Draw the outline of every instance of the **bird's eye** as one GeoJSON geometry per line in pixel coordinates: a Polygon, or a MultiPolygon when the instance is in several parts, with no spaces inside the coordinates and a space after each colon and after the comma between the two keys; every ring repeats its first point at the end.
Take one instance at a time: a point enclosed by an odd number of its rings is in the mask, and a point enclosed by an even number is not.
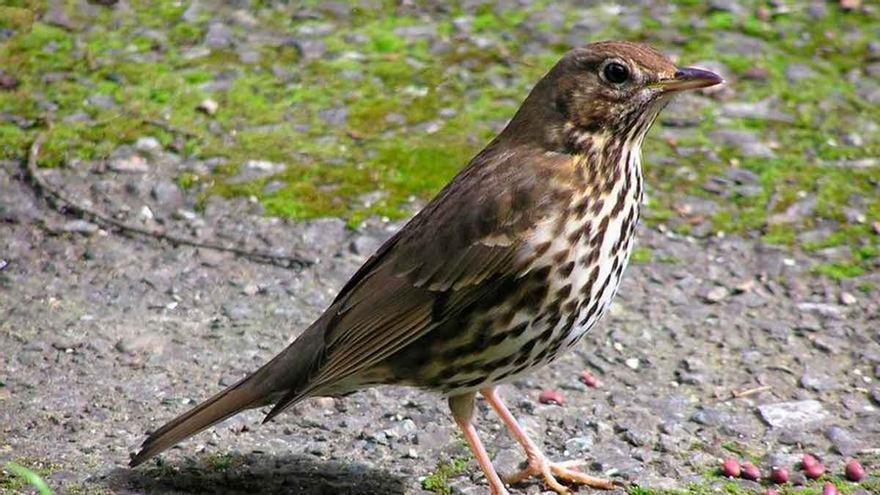
{"type": "Polygon", "coordinates": [[[623,64],[616,62],[611,62],[604,67],[603,74],[607,81],[614,84],[620,84],[626,81],[629,77],[629,69],[623,64]]]}

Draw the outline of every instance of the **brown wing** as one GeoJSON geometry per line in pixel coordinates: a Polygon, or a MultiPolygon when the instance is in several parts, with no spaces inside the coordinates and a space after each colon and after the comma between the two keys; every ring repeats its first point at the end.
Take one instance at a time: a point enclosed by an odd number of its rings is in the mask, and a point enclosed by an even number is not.
{"type": "Polygon", "coordinates": [[[326,327],[324,360],[318,364],[306,390],[295,391],[275,408],[280,412],[288,402],[312,392],[330,388],[336,382],[385,359],[439,325],[459,308],[488,294],[492,284],[488,282],[501,274],[510,275],[519,264],[528,259],[530,247],[523,241],[529,231],[556,206],[553,196],[554,165],[561,169],[563,158],[550,159],[541,153],[523,149],[505,152],[503,156],[493,155],[491,146],[479,156],[420,213],[397,234],[384,244],[347,283],[329,310],[336,313],[326,327]]]}

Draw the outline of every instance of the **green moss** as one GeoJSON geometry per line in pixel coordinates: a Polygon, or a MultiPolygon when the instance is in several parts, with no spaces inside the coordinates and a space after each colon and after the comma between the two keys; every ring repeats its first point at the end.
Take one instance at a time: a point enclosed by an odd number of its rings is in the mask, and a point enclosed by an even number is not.
{"type": "Polygon", "coordinates": [[[824,275],[836,280],[841,280],[856,277],[865,273],[867,271],[864,267],[851,263],[830,263],[828,264],[822,264],[815,267],[814,271],[819,274],[824,275]]]}
{"type": "Polygon", "coordinates": [[[426,477],[422,483],[422,488],[432,492],[447,495],[451,493],[451,489],[448,484],[450,479],[461,475],[465,472],[467,465],[467,459],[461,458],[455,458],[448,462],[441,462],[438,466],[434,473],[426,477]]]}
{"type": "Polygon", "coordinates": [[[631,257],[631,262],[635,264],[646,264],[652,262],[653,258],[653,252],[650,248],[640,247],[636,247],[633,251],[631,257]]]}
{"type": "MultiPolygon", "coordinates": [[[[470,13],[453,4],[447,17],[437,21],[439,34],[452,49],[436,54],[426,42],[398,36],[398,28],[423,23],[422,19],[384,14],[381,9],[355,9],[350,19],[331,19],[339,28],[325,38],[328,54],[307,64],[293,46],[262,46],[260,64],[246,65],[229,49],[194,58],[183,55],[204,38],[207,18],[184,23],[185,3],[172,1],[133,2],[130,15],[102,8],[94,19],[81,19],[76,9],[68,9],[70,17],[90,27],[72,32],[40,22],[42,2],[20,2],[1,8],[0,25],[15,32],[0,48],[0,65],[21,79],[18,90],[0,92],[0,107],[35,126],[0,125],[0,158],[16,160],[25,156],[50,102],[55,124],[43,149],[42,166],[61,166],[73,159],[100,161],[120,145],[150,134],[166,146],[182,137],[149,121],[164,121],[195,136],[184,139],[182,154],[198,159],[224,157],[227,164],[208,177],[180,176],[182,188],[204,183],[207,194],[255,196],[268,213],[298,219],[338,214],[354,225],[369,214],[398,218],[410,214],[410,198],[429,199],[490,139],[495,129],[511,116],[534,82],[551,66],[567,46],[548,46],[538,53],[523,54],[523,21],[542,8],[542,3],[504,10],[490,4],[470,13]],[[282,189],[264,193],[265,179],[249,184],[230,183],[240,164],[252,159],[286,163],[288,171],[271,179],[283,182],[282,189]],[[465,14],[473,16],[472,30],[498,43],[487,49],[459,39],[452,20],[465,14]],[[320,119],[320,111],[343,106],[349,109],[347,122],[333,126],[320,119]],[[195,110],[206,96],[219,102],[219,111],[210,117],[195,110]],[[144,34],[144,28],[167,29],[169,42],[157,43],[144,34]],[[97,94],[111,97],[117,108],[102,109],[88,102],[97,94]],[[412,127],[435,122],[442,124],[432,135],[412,127]],[[378,190],[382,199],[365,204],[357,198],[378,190]]],[[[710,10],[703,2],[681,1],[663,22],[645,15],[640,29],[630,32],[602,8],[573,9],[564,26],[569,29],[581,14],[605,20],[606,29],[593,38],[646,38],[645,31],[657,27],[652,43],[672,31],[687,41],[674,46],[682,61],[718,60],[739,76],[757,66],[766,70],[767,80],[734,79],[737,100],[756,102],[773,97],[792,122],[742,119],[724,123],[717,115],[719,104],[710,105],[696,131],[673,146],[651,136],[645,146],[653,158],[644,164],[652,200],[644,218],[651,225],[665,224],[684,234],[691,228],[673,208],[684,194],[713,199],[719,205],[712,227],[730,234],[759,235],[767,242],[795,246],[798,233],[833,221],[840,227],[828,240],[807,250],[843,245],[853,246],[853,259],[817,271],[837,278],[871,270],[880,238],[869,226],[850,224],[844,216],[847,205],[860,204],[870,222],[880,217],[880,170],[826,166],[831,161],[880,157],[880,141],[865,133],[865,145],[849,146],[843,138],[860,122],[880,122],[880,108],[859,99],[851,72],[862,69],[868,59],[868,41],[878,25],[876,15],[850,15],[831,5],[825,18],[813,19],[802,8],[767,20],[710,10]],[[718,146],[709,136],[720,125],[756,132],[775,145],[773,158],[744,157],[738,149],[718,146]],[[761,191],[745,196],[718,197],[703,190],[703,183],[726,173],[732,162],[757,174],[761,191]],[[773,225],[766,221],[806,195],[817,196],[816,213],[793,225],[773,225]],[[768,47],[754,53],[721,53],[726,31],[762,39],[768,47]],[[792,83],[785,73],[794,63],[808,66],[816,76],[792,83]],[[706,153],[679,154],[680,148],[703,149],[706,153]],[[842,34],[863,32],[856,42],[842,34]],[[799,36],[778,36],[781,28],[799,36]]],[[[278,14],[286,8],[260,5],[251,12],[267,30],[284,39],[325,22],[278,14]]],[[[648,256],[636,251],[634,263],[648,256]]],[[[674,44],[659,42],[664,51],[674,44]]]]}

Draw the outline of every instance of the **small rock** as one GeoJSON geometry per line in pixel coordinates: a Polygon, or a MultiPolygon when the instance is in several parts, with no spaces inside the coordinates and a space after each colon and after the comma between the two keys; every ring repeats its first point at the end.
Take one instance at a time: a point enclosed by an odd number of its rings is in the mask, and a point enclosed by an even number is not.
{"type": "Polygon", "coordinates": [[[350,248],[353,253],[362,256],[367,256],[375,252],[382,243],[375,237],[367,235],[359,235],[350,243],[350,248]]]}
{"type": "Polygon", "coordinates": [[[840,302],[845,305],[849,306],[854,305],[858,302],[855,296],[848,292],[843,292],[840,296],[840,302]]]}
{"type": "Polygon", "coordinates": [[[802,428],[806,425],[817,424],[827,419],[828,414],[820,402],[815,400],[805,400],[803,401],[796,401],[762,405],[758,406],[759,413],[764,421],[772,427],[785,429],[802,428]]]}
{"type": "Polygon", "coordinates": [[[118,157],[110,160],[108,166],[110,170],[121,173],[145,173],[149,171],[148,163],[143,157],[137,154],[133,154],[131,155],[118,157]]]}
{"type": "Polygon", "coordinates": [[[226,48],[232,45],[232,30],[224,23],[218,22],[214,22],[209,25],[204,42],[209,48],[226,48]]]}
{"type": "Polygon", "coordinates": [[[138,139],[135,143],[134,148],[139,151],[150,153],[156,152],[162,150],[162,145],[156,138],[149,136],[138,139]]]}
{"type": "Polygon", "coordinates": [[[197,110],[202,112],[210,116],[215,114],[219,108],[219,104],[215,100],[207,98],[202,100],[197,107],[197,110]]]}
{"type": "Polygon", "coordinates": [[[318,60],[324,57],[324,56],[327,51],[327,47],[325,42],[321,40],[309,39],[303,39],[301,40],[293,40],[288,42],[295,47],[306,61],[318,60]]]}
{"type": "Polygon", "coordinates": [[[80,219],[74,220],[65,223],[60,229],[65,232],[78,233],[87,235],[91,235],[97,232],[99,228],[96,224],[80,219]]]}
{"type": "Polygon", "coordinates": [[[115,348],[118,352],[131,355],[140,354],[160,354],[165,344],[165,339],[158,335],[152,334],[143,334],[130,337],[122,338],[115,344],[115,348]]]}
{"type": "Polygon", "coordinates": [[[825,432],[826,436],[832,443],[837,452],[844,456],[851,456],[866,448],[866,443],[855,436],[850,430],[836,426],[832,426],[825,432]]]}
{"type": "Polygon", "coordinates": [[[810,66],[803,64],[796,63],[790,65],[786,71],[786,76],[788,80],[795,83],[816,77],[816,73],[810,66]]]}
{"type": "Polygon", "coordinates": [[[183,196],[178,186],[170,181],[164,180],[154,185],[151,190],[151,197],[159,203],[162,207],[171,209],[180,207],[183,202],[183,196]]]}
{"type": "Polygon", "coordinates": [[[20,84],[19,79],[10,74],[9,74],[4,71],[0,71],[0,90],[7,91],[11,91],[16,89],[20,84]]]}
{"type": "Polygon", "coordinates": [[[319,117],[329,125],[337,127],[343,126],[347,123],[349,114],[348,108],[343,106],[321,110],[319,112],[319,117]]]}
{"type": "Polygon", "coordinates": [[[705,301],[713,304],[718,303],[726,299],[729,294],[728,289],[722,286],[716,286],[704,293],[702,296],[705,301]]]}
{"type": "Polygon", "coordinates": [[[626,366],[633,370],[638,370],[640,366],[640,360],[637,358],[629,358],[624,361],[626,366]]]}

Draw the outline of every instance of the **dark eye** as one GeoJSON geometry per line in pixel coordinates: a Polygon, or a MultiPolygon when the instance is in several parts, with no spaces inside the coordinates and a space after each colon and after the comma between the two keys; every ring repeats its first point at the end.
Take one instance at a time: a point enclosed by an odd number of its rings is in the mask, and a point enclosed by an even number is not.
{"type": "Polygon", "coordinates": [[[625,82],[629,77],[629,70],[625,65],[615,62],[607,64],[603,70],[603,74],[606,80],[614,84],[619,84],[625,82]]]}

